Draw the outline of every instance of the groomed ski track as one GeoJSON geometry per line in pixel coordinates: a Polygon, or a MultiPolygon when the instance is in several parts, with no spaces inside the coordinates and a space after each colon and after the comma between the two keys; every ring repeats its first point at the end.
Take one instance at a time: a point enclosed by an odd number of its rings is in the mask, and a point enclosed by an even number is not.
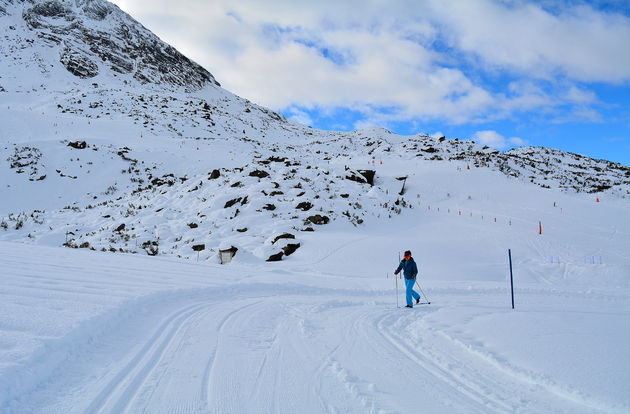
{"type": "MultiPolygon", "coordinates": [[[[453,337],[431,317],[438,311],[484,303],[473,317],[503,311],[505,299],[497,289],[477,289],[464,293],[440,288],[432,292],[440,297],[439,302],[410,309],[396,308],[392,288],[382,292],[372,289],[313,286],[313,279],[296,271],[287,283],[254,282],[254,276],[222,281],[221,286],[189,288],[156,293],[126,302],[120,310],[84,323],[90,328],[73,337],[71,345],[48,347],[49,353],[30,363],[30,370],[14,377],[17,383],[30,385],[0,407],[0,412],[22,412],[22,408],[41,413],[273,413],[294,412],[367,413],[446,412],[452,413],[571,412],[610,412],[615,410],[541,376],[479,351],[463,339],[453,337]],[[38,381],[29,381],[29,373],[37,373],[38,381]]],[[[91,289],[81,292],[82,301],[110,292],[122,295],[146,277],[139,269],[146,258],[140,258],[136,270],[128,268],[138,258],[126,257],[120,265],[89,269],[96,264],[57,266],[52,275],[8,280],[8,290],[22,290],[27,297],[46,284],[80,287],[85,273],[96,272],[98,278],[89,278],[91,289]]],[[[157,270],[153,282],[171,280],[173,263],[165,262],[166,269],[157,270]]],[[[199,266],[187,283],[201,285],[201,273],[209,270],[199,266]]],[[[34,269],[53,268],[44,258],[31,265],[34,269]]],[[[95,261],[106,260],[108,255],[98,255],[95,261]]],[[[542,295],[536,291],[520,295],[542,295]]],[[[197,266],[186,265],[189,272],[197,266]]]]}

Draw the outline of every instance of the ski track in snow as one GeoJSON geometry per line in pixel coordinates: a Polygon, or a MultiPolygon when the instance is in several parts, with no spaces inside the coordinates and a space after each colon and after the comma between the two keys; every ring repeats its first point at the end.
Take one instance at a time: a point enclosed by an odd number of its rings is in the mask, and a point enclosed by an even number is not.
{"type": "MultiPolygon", "coordinates": [[[[469,349],[459,341],[424,325],[424,316],[440,311],[441,305],[420,305],[415,311],[397,310],[380,299],[366,304],[361,298],[367,291],[348,297],[346,292],[327,290],[297,294],[295,290],[272,286],[252,289],[252,296],[240,295],[234,298],[213,291],[185,296],[174,296],[171,313],[139,322],[158,326],[146,337],[128,332],[104,332],[103,337],[118,335],[127,343],[121,344],[115,340],[93,342],[63,363],[68,372],[59,384],[51,379],[22,400],[39,401],[33,412],[60,413],[120,413],[149,412],[153,413],[262,412],[312,412],[315,406],[319,412],[396,413],[423,409],[427,412],[469,413],[552,412],[615,412],[606,407],[563,391],[547,382],[535,380],[469,349]],[[416,396],[410,400],[399,400],[397,396],[402,391],[416,396]],[[354,354],[376,357],[367,361],[355,361],[354,354]],[[80,396],[70,407],[66,398],[61,396],[80,396]],[[87,376],[70,376],[75,372],[91,373],[87,376]]],[[[166,304],[162,302],[138,314],[145,318],[166,304]]],[[[121,328],[126,331],[138,324],[128,319],[121,328]]],[[[17,407],[6,412],[21,412],[17,407]]]]}
{"type": "MultiPolygon", "coordinates": [[[[611,285],[622,284],[623,263],[590,269],[576,262],[550,266],[536,261],[550,250],[569,256],[569,241],[525,238],[516,257],[517,283],[515,291],[518,312],[508,312],[508,286],[497,276],[495,257],[485,258],[473,280],[458,280],[454,266],[447,275],[427,280],[440,258],[421,261],[420,281],[434,303],[410,310],[394,308],[394,280],[374,275],[373,263],[391,259],[373,245],[414,245],[417,233],[433,223],[422,220],[402,234],[398,226],[408,226],[407,220],[368,234],[338,233],[312,240],[311,252],[286,265],[248,264],[218,265],[139,256],[119,255],[3,243],[0,259],[6,272],[0,308],[6,309],[0,328],[12,338],[3,345],[9,353],[17,340],[17,358],[4,355],[0,388],[0,413],[162,413],[261,412],[402,413],[418,411],[441,413],[589,413],[630,412],[619,386],[608,393],[606,384],[573,379],[591,368],[572,369],[597,353],[615,382],[628,377],[622,368],[628,360],[616,344],[624,342],[629,305],[625,291],[592,283],[593,273],[611,285]],[[595,328],[604,342],[589,339],[584,346],[574,349],[595,328]],[[358,256],[367,262],[355,270],[348,262],[358,256]],[[553,352],[556,347],[572,347],[566,355],[553,352]],[[495,324],[507,332],[492,330],[495,324]]],[[[422,254],[431,259],[432,246],[427,245],[422,254]]],[[[404,288],[399,284],[402,305],[404,288]]],[[[604,381],[609,376],[595,372],[604,381]]]]}

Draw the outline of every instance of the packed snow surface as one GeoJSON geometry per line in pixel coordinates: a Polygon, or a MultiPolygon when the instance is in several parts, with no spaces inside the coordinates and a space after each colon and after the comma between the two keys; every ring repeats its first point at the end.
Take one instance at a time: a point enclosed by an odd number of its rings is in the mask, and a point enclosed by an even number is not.
{"type": "MultiPolygon", "coordinates": [[[[237,412],[429,412],[433,413],[544,412],[594,413],[630,412],[630,353],[626,350],[630,337],[629,242],[627,206],[617,199],[603,205],[587,197],[554,193],[528,185],[509,195],[502,191],[516,184],[487,176],[488,189],[470,207],[514,211],[511,222],[450,210],[446,201],[419,206],[391,219],[377,220],[359,227],[338,221],[304,239],[305,246],[281,263],[264,263],[254,256],[237,254],[231,264],[61,248],[1,241],[2,288],[0,292],[0,411],[8,413],[237,412]],[[431,303],[404,310],[403,281],[392,278],[400,250],[411,249],[420,269],[419,284],[431,303]],[[516,309],[511,309],[507,248],[512,250],[516,309]],[[543,217],[547,224],[540,235],[535,217],[543,217]]],[[[449,173],[438,169],[423,176],[437,187],[439,176],[449,173]]]]}

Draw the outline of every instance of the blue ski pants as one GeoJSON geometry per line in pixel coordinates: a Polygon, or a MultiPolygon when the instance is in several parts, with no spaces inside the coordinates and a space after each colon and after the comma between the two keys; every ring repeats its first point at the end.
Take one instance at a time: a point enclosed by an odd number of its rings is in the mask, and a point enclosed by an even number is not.
{"type": "Polygon", "coordinates": [[[406,293],[406,299],[407,305],[412,306],[413,306],[413,303],[412,298],[416,300],[420,298],[420,295],[413,289],[415,284],[416,279],[406,279],[405,277],[406,293]]]}

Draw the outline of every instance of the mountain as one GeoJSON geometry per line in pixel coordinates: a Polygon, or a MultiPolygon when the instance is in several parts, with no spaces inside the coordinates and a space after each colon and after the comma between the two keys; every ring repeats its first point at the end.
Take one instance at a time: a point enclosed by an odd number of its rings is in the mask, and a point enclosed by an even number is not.
{"type": "Polygon", "coordinates": [[[3,124],[1,156],[3,177],[0,239],[122,252],[172,255],[215,260],[219,249],[234,247],[263,260],[289,256],[312,231],[337,223],[361,226],[448,198],[454,211],[464,207],[473,194],[454,184],[437,192],[426,178],[433,171],[442,171],[448,176],[491,174],[492,181],[533,184],[554,192],[583,193],[605,198],[624,199],[630,196],[630,169],[623,165],[544,148],[523,148],[502,152],[470,142],[423,135],[399,136],[380,128],[349,132],[322,131],[306,127],[224,90],[209,72],[176,51],[114,5],[102,0],[59,0],[33,1],[1,0],[0,9],[1,28],[0,115],[3,124]]]}
{"type": "Polygon", "coordinates": [[[14,64],[22,61],[19,50],[44,46],[50,47],[49,53],[35,54],[30,64],[36,63],[45,74],[50,63],[50,54],[58,55],[57,61],[73,75],[81,79],[91,79],[104,72],[118,76],[129,75],[141,83],[188,88],[198,90],[211,83],[220,86],[209,72],[160,40],[153,34],[113,4],[103,0],[90,0],[68,1],[51,0],[38,2],[3,0],[0,13],[12,17],[13,23],[8,26],[10,31],[5,40],[14,64]]]}
{"type": "Polygon", "coordinates": [[[1,0],[0,15],[4,31],[0,45],[3,72],[0,77],[0,90],[9,95],[7,102],[28,95],[29,108],[36,107],[62,114],[72,114],[88,118],[118,118],[125,115],[149,132],[180,137],[264,135],[298,128],[296,124],[287,122],[281,115],[253,104],[224,90],[209,72],[175,50],[114,5],[104,0],[57,0],[35,1],[1,0]],[[194,133],[188,134],[188,126],[194,127],[194,133]]]}

